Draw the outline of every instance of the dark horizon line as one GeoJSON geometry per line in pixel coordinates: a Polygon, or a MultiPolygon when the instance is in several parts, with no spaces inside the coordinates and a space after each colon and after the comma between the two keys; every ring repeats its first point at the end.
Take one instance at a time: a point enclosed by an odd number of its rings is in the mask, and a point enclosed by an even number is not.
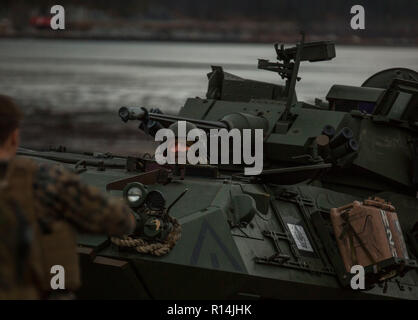
{"type": "MultiPolygon", "coordinates": [[[[0,40],[5,39],[23,39],[62,40],[69,41],[73,40],[82,41],[104,41],[137,42],[161,42],[194,43],[214,43],[225,44],[229,43],[234,44],[273,44],[275,41],[266,41],[262,40],[258,41],[251,41],[240,39],[200,39],[178,38],[162,38],[156,37],[150,38],[131,36],[122,37],[104,36],[81,36],[75,35],[55,37],[57,36],[37,35],[32,35],[23,34],[19,35],[0,35],[0,40]]],[[[418,43],[412,39],[412,41],[402,42],[401,43],[394,41],[390,43],[385,43],[380,37],[364,38],[359,42],[342,40],[331,40],[324,36],[323,39],[314,41],[333,41],[337,45],[362,46],[387,47],[397,46],[400,47],[418,47],[418,43]],[[369,40],[375,40],[379,39],[375,42],[369,40]]],[[[322,38],[319,36],[315,36],[315,38],[322,38]]]]}

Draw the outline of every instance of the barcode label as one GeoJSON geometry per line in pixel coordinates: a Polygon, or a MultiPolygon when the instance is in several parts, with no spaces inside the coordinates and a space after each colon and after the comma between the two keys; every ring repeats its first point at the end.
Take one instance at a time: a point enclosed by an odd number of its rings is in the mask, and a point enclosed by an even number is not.
{"type": "Polygon", "coordinates": [[[287,224],[289,228],[293,238],[296,244],[298,249],[301,250],[312,252],[314,252],[308,237],[303,227],[304,226],[292,224],[287,223],[289,224],[287,224]]]}

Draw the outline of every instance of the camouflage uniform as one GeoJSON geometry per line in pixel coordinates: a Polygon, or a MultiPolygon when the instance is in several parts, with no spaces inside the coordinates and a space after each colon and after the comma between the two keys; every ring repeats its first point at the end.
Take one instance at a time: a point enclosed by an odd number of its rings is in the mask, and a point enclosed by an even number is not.
{"type": "Polygon", "coordinates": [[[80,279],[78,259],[76,251],[75,230],[85,232],[115,235],[130,234],[136,226],[128,207],[120,200],[103,196],[98,189],[81,183],[78,176],[61,167],[44,165],[39,166],[27,159],[16,158],[8,163],[0,163],[0,299],[34,299],[46,297],[51,293],[50,280],[52,276],[50,272],[52,265],[62,265],[65,270],[65,283],[67,291],[75,291],[80,285],[80,279]]]}
{"type": "Polygon", "coordinates": [[[50,217],[56,219],[65,219],[73,225],[78,231],[116,235],[127,234],[131,232],[133,227],[130,218],[131,212],[128,206],[125,205],[124,201],[111,197],[105,197],[97,188],[81,183],[79,177],[73,173],[59,166],[55,166],[41,165],[34,179],[34,191],[35,197],[39,203],[40,209],[50,217]]]}

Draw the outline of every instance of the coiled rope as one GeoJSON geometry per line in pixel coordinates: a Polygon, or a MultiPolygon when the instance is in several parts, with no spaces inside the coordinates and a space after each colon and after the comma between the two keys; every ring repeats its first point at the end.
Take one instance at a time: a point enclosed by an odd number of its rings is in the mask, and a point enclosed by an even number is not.
{"type": "MultiPolygon", "coordinates": [[[[130,248],[134,250],[139,253],[146,254],[150,254],[156,256],[162,256],[170,252],[177,242],[181,237],[181,226],[175,217],[168,216],[168,220],[173,226],[171,231],[163,242],[151,242],[146,240],[139,237],[131,236],[126,235],[121,237],[111,237],[111,242],[119,247],[130,248]]],[[[147,210],[147,214],[152,215],[159,215],[162,213],[149,210],[147,210]]]]}

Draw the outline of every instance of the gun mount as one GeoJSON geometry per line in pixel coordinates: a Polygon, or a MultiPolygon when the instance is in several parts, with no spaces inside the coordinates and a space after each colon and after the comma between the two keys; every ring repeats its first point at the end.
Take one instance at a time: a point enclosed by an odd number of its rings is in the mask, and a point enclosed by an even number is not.
{"type": "Polygon", "coordinates": [[[284,94],[287,98],[286,109],[282,116],[281,120],[285,121],[289,120],[290,109],[293,103],[293,96],[295,93],[295,89],[296,81],[300,81],[301,79],[298,75],[300,62],[305,61],[313,62],[330,60],[335,57],[335,45],[331,42],[317,42],[305,43],[304,39],[305,37],[302,33],[302,40],[297,46],[285,49],[283,44],[279,45],[277,43],[274,45],[278,62],[272,62],[263,59],[259,59],[257,68],[278,73],[282,79],[286,79],[286,84],[284,94]]]}

